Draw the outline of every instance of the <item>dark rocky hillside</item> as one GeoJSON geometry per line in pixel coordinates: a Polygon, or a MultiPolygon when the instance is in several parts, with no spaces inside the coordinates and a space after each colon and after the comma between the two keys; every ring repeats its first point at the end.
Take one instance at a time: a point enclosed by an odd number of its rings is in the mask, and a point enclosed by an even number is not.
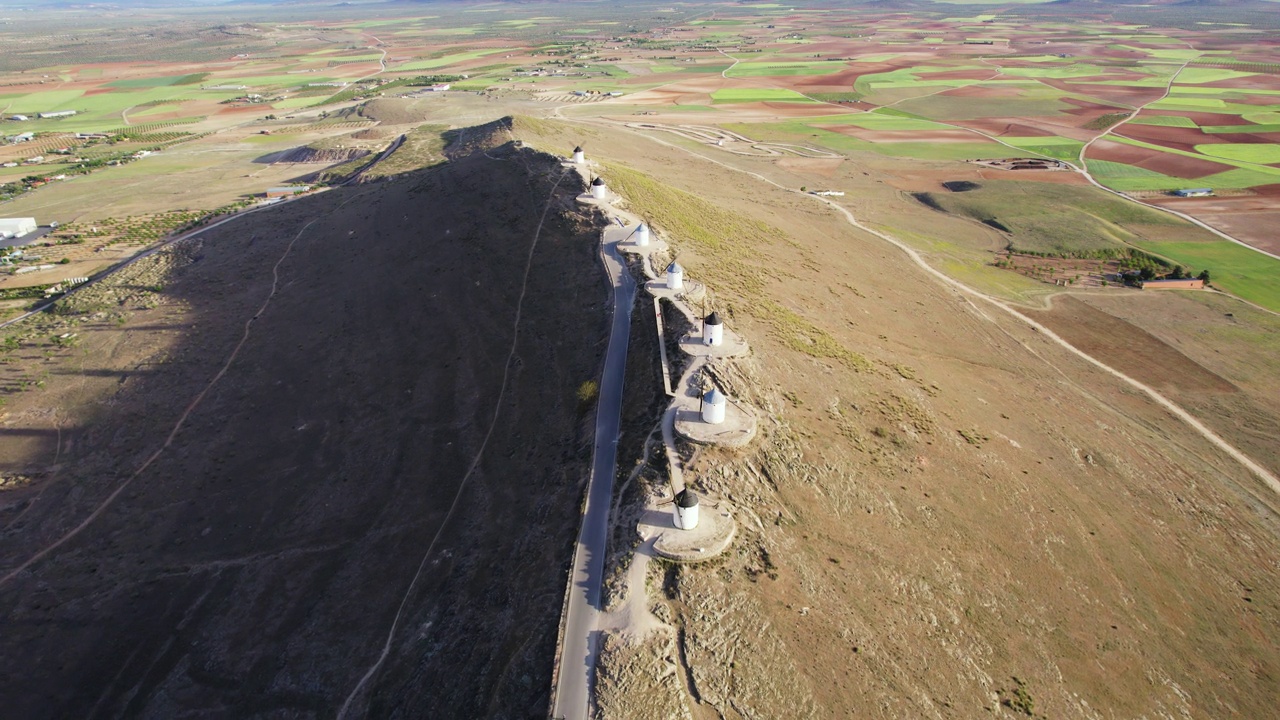
{"type": "Polygon", "coordinates": [[[74,299],[35,327],[38,338],[76,332],[75,348],[14,353],[13,363],[45,363],[46,388],[9,404],[0,449],[5,475],[21,479],[0,495],[0,697],[6,718],[333,717],[378,660],[404,601],[388,653],[351,705],[350,717],[544,717],[564,584],[589,456],[590,410],[575,397],[580,384],[595,377],[604,347],[608,290],[596,253],[597,227],[573,203],[582,185],[553,158],[510,144],[500,124],[468,135],[473,151],[437,168],[383,183],[338,189],[250,215],[152,256],[74,299]],[[59,433],[22,433],[22,418],[56,407],[59,433]]]}

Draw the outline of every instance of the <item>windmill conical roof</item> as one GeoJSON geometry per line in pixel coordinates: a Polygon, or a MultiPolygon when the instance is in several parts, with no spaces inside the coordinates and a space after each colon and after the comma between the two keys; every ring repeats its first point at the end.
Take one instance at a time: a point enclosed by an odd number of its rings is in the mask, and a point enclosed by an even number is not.
{"type": "Polygon", "coordinates": [[[683,269],[676,261],[672,261],[667,268],[667,273],[683,273],[683,269]]]}
{"type": "Polygon", "coordinates": [[[716,311],[714,311],[706,317],[705,322],[708,325],[721,325],[722,323],[721,319],[716,311]]]}
{"type": "Polygon", "coordinates": [[[596,177],[591,184],[594,186],[602,186],[605,184],[602,178],[596,177]]]}
{"type": "Polygon", "coordinates": [[[726,399],[725,395],[716,388],[714,387],[703,396],[706,403],[715,405],[724,403],[726,399]]]}
{"type": "Polygon", "coordinates": [[[573,151],[574,153],[583,152],[583,150],[581,146],[576,146],[573,151]]]}
{"type": "Polygon", "coordinates": [[[698,497],[691,491],[686,489],[681,491],[676,495],[675,500],[678,507],[683,508],[687,508],[696,507],[698,504],[698,497]]]}

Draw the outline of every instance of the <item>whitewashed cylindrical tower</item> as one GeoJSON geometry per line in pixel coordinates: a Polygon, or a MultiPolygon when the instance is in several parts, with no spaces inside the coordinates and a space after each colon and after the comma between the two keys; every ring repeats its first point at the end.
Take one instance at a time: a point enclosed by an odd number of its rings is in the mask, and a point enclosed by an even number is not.
{"type": "Polygon", "coordinates": [[[723,324],[717,312],[714,311],[704,319],[703,334],[702,340],[704,345],[713,346],[721,346],[723,343],[723,324]]]}
{"type": "Polygon", "coordinates": [[[713,388],[703,396],[702,417],[703,421],[709,424],[719,424],[724,422],[726,414],[727,404],[727,399],[725,395],[716,388],[713,388]]]}
{"type": "Polygon", "coordinates": [[[607,190],[604,182],[602,178],[596,177],[591,184],[591,192],[593,198],[601,200],[605,199],[607,190]]]}
{"type": "Polygon", "coordinates": [[[683,289],[683,269],[676,261],[672,261],[666,271],[666,282],[668,289],[675,290],[679,290],[683,289]]]}
{"type": "Polygon", "coordinates": [[[640,247],[648,246],[650,241],[650,228],[642,222],[637,229],[636,234],[636,245],[640,247]]]}
{"type": "Polygon", "coordinates": [[[675,498],[675,514],[674,521],[677,528],[684,530],[692,530],[698,525],[699,517],[699,502],[697,496],[692,492],[686,489],[678,493],[675,498]]]}
{"type": "Polygon", "coordinates": [[[579,146],[574,148],[572,159],[575,164],[585,164],[585,155],[582,147],[579,146]]]}

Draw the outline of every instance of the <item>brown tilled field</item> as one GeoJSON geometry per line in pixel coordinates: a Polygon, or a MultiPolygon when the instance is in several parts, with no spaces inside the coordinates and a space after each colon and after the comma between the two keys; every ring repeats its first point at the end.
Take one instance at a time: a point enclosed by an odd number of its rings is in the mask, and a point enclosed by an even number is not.
{"type": "Polygon", "coordinates": [[[12,717],[334,716],[390,640],[390,652],[352,704],[356,716],[509,716],[545,707],[567,565],[587,459],[589,410],[576,399],[578,386],[596,375],[603,347],[607,291],[595,252],[596,229],[572,204],[581,187],[567,180],[552,190],[561,166],[547,157],[513,148],[504,133],[442,168],[379,184],[334,190],[253,214],[157,253],[66,300],[57,313],[5,331],[0,446],[5,492],[0,497],[1,686],[12,717]]]}
{"type": "Polygon", "coordinates": [[[1107,140],[1102,140],[1091,146],[1088,155],[1090,159],[1124,163],[1172,176],[1193,179],[1231,170],[1231,166],[1196,158],[1192,158],[1107,140]]]}

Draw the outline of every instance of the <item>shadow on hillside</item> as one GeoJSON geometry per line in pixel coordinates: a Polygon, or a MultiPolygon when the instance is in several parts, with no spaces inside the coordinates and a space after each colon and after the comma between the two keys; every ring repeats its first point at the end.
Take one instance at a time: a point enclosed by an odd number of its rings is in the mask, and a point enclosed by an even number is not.
{"type": "Polygon", "coordinates": [[[98,405],[63,449],[59,477],[42,487],[19,525],[4,531],[0,572],[7,573],[101,510],[83,529],[0,587],[0,610],[8,620],[0,641],[0,677],[10,692],[5,711],[15,717],[81,717],[195,714],[332,716],[379,655],[394,621],[393,651],[358,702],[370,716],[506,716],[511,708],[545,709],[564,585],[590,453],[588,428],[576,410],[575,392],[600,366],[607,329],[607,286],[595,258],[596,229],[577,212],[575,180],[550,195],[559,161],[476,135],[467,142],[520,162],[498,162],[476,151],[428,173],[411,173],[394,181],[332,190],[261,211],[202,234],[190,260],[166,280],[159,309],[132,308],[124,331],[183,333],[159,365],[115,370],[107,357],[83,370],[59,369],[50,382],[127,374],[130,381],[98,405]],[[541,237],[532,241],[549,196],[551,203],[541,237]],[[247,339],[241,343],[246,320],[257,315],[247,339]]]}

